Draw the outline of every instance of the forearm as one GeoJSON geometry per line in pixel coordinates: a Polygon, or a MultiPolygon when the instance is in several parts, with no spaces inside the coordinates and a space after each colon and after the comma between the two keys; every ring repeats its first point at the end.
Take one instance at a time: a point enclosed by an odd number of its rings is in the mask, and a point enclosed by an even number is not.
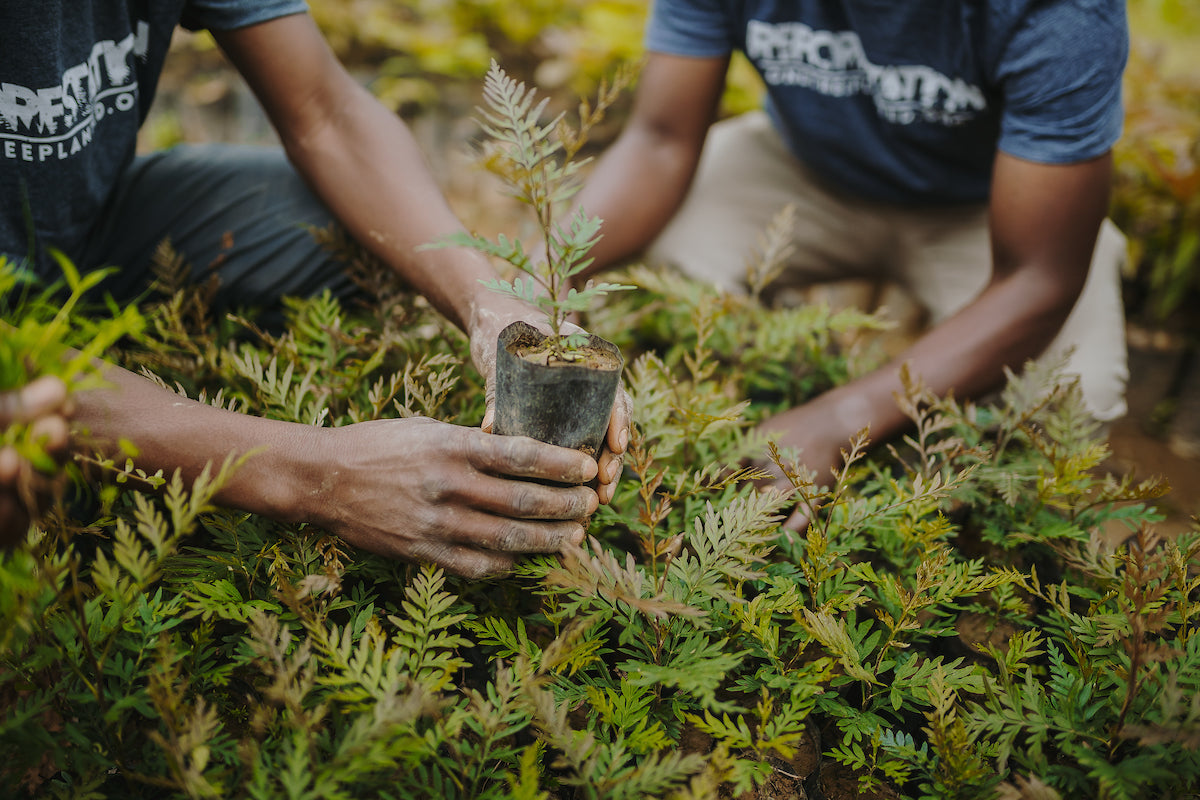
{"type": "Polygon", "coordinates": [[[589,253],[595,260],[585,276],[593,274],[637,255],[649,245],[672,217],[685,197],[699,156],[699,147],[657,136],[653,131],[629,128],[603,156],[577,198],[576,205],[589,215],[602,219],[602,236],[589,253]]]}
{"type": "Polygon", "coordinates": [[[1107,155],[1074,165],[1041,165],[998,153],[994,171],[989,223],[992,246],[993,278],[983,292],[960,312],[927,332],[908,350],[884,368],[839,390],[829,403],[853,394],[868,401],[863,424],[870,422],[874,440],[889,438],[908,425],[892,396],[900,390],[899,367],[904,363],[938,396],[953,391],[958,398],[971,398],[1003,386],[1005,367],[1019,371],[1027,361],[1040,355],[1061,329],[1083,289],[1099,227],[1106,211],[1112,159],[1107,155]]]}
{"type": "Polygon", "coordinates": [[[319,448],[325,431],[319,428],[250,416],[223,410],[180,396],[122,368],[105,366],[106,387],[76,394],[74,421],[104,452],[123,460],[118,442],[125,439],[137,447],[136,466],[151,474],[161,469],[168,479],[177,469],[188,486],[209,466],[214,474],[229,457],[247,456],[216,496],[218,504],[257,513],[282,521],[297,522],[308,517],[305,499],[324,479],[320,467],[319,448]]]}
{"type": "Polygon", "coordinates": [[[1041,280],[1042,270],[1022,270],[992,284],[970,305],[924,334],[912,346],[883,367],[811,401],[827,409],[847,436],[869,424],[873,441],[883,441],[903,431],[910,422],[896,402],[895,396],[903,391],[899,370],[906,364],[911,375],[939,397],[952,392],[959,399],[975,398],[1003,386],[1006,367],[1017,372],[1031,359],[1038,357],[1057,334],[1078,296],[1078,286],[1041,280]]]}
{"type": "Polygon", "coordinates": [[[309,16],[300,14],[218,34],[218,41],[250,85],[272,121],[293,164],[351,235],[410,283],[450,320],[469,333],[476,309],[483,303],[494,309],[501,303],[478,282],[497,276],[486,256],[465,248],[419,249],[463,228],[446,201],[407,126],[342,69],[309,16]]]}
{"type": "Polygon", "coordinates": [[[347,96],[340,114],[323,122],[303,138],[283,138],[289,157],[353,237],[408,281],[442,313],[463,330],[468,330],[475,308],[482,300],[493,306],[500,298],[479,283],[497,276],[486,256],[465,248],[420,249],[442,237],[463,230],[427,166],[408,127],[357,85],[347,84],[347,96]]]}
{"type": "Polygon", "coordinates": [[[590,253],[595,259],[589,273],[594,273],[640,253],[657,237],[683,201],[688,190],[723,89],[728,57],[696,58],[650,53],[642,70],[631,115],[619,138],[601,157],[575,203],[589,215],[603,220],[602,237],[590,253]]]}

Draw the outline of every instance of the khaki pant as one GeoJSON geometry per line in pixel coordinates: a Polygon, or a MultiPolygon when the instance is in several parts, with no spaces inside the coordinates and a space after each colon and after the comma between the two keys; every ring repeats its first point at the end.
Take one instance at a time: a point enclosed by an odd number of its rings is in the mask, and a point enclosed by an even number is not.
{"type": "MultiPolygon", "coordinates": [[[[976,297],[989,281],[991,264],[986,205],[944,208],[907,207],[873,203],[837,194],[821,184],[792,156],[764,112],[752,112],[717,124],[710,133],[697,175],[685,203],[647,253],[650,263],[671,263],[688,274],[732,292],[744,292],[747,263],[773,218],[789,203],[796,207],[792,256],[774,288],[785,289],[829,281],[861,279],[899,283],[926,311],[934,324],[954,314],[976,297]]],[[[1059,359],[1068,351],[1067,373],[1078,377],[1086,405],[1097,420],[1108,421],[1125,414],[1125,386],[1128,376],[1119,272],[1126,256],[1125,236],[1107,219],[1100,233],[1086,285],[1066,323],[1043,357],[1059,359]]]]}

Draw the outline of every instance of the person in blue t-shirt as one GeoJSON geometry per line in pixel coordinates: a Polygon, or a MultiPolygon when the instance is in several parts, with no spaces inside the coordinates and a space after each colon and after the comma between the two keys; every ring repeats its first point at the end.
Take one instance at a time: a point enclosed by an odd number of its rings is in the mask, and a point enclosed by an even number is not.
{"type": "MultiPolygon", "coordinates": [[[[45,278],[53,278],[51,248],[64,252],[84,271],[113,263],[122,269],[103,288],[121,300],[137,298],[148,285],[154,248],[166,238],[200,275],[218,274],[225,304],[278,309],[280,296],[350,288],[338,265],[302,227],[336,220],[470,336],[473,360],[490,380],[498,331],[514,319],[539,320],[537,309],[486,290],[480,281],[497,275],[486,257],[465,249],[422,250],[418,247],[461,229],[427,168],[407,126],[350,77],[327,46],[301,0],[0,0],[0,254],[45,278]],[[137,131],[149,107],[174,28],[208,29],[256,94],[282,140],[283,149],[223,146],[182,147],[135,157],[137,131]]],[[[188,482],[232,453],[254,453],[219,492],[218,502],[285,521],[314,523],[361,547],[384,555],[436,563],[457,574],[478,575],[507,569],[522,552],[553,552],[584,535],[579,521],[611,498],[627,434],[628,396],[620,392],[601,461],[567,449],[426,419],[382,420],[328,429],[257,418],[194,402],[116,367],[105,370],[112,387],[64,399],[61,382],[0,394],[0,425],[27,421],[59,452],[67,419],[101,441],[132,440],[140,451],[138,466],[149,472],[180,470],[188,482]],[[597,490],[580,485],[596,478],[597,490]]],[[[23,464],[12,449],[0,449],[0,543],[24,537],[31,504],[19,494],[23,464]]]]}
{"type": "MultiPolygon", "coordinates": [[[[908,425],[894,399],[905,362],[934,391],[969,399],[1000,387],[1007,368],[1019,369],[1034,357],[1064,359],[1095,419],[1108,421],[1122,415],[1127,374],[1119,276],[1125,240],[1107,220],[1112,148],[1122,129],[1121,78],[1129,46],[1123,0],[995,0],[988,2],[829,0],[655,0],[646,33],[646,58],[629,119],[617,140],[601,157],[576,202],[604,222],[592,273],[638,255],[670,265],[731,291],[743,291],[747,259],[770,222],[789,204],[795,210],[791,258],[772,290],[852,277],[899,282],[927,310],[931,325],[914,344],[888,365],[772,418],[763,427],[824,476],[854,433],[868,425],[876,442],[894,436],[908,425]],[[766,83],[765,109],[713,124],[733,52],[743,52],[766,83]]],[[[788,525],[805,524],[798,511],[788,525]]]]}

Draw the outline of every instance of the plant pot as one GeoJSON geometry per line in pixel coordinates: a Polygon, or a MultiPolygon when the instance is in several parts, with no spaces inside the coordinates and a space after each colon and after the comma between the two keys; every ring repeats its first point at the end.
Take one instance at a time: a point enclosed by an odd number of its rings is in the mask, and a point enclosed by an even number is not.
{"type": "Polygon", "coordinates": [[[493,432],[503,435],[524,435],[549,443],[578,450],[598,457],[607,429],[623,364],[621,354],[614,344],[589,333],[587,345],[580,351],[578,360],[562,361],[547,356],[545,344],[549,337],[526,323],[516,322],[505,328],[498,338],[493,432]]]}

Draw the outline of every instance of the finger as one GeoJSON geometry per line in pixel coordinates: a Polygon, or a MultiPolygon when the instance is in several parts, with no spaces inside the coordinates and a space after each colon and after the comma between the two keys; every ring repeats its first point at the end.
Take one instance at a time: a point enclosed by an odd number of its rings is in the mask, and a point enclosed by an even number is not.
{"type": "Polygon", "coordinates": [[[51,413],[62,408],[67,403],[68,393],[65,383],[58,376],[41,376],[30,383],[21,390],[22,399],[26,406],[29,414],[28,419],[51,413]]]}
{"type": "Polygon", "coordinates": [[[27,422],[65,407],[67,400],[67,388],[63,381],[55,376],[41,376],[18,390],[0,392],[0,425],[27,422]]]}
{"type": "Polygon", "coordinates": [[[615,496],[617,485],[615,481],[608,483],[602,483],[597,486],[597,496],[599,504],[604,505],[610,504],[615,496]]]}
{"type": "Polygon", "coordinates": [[[601,504],[606,504],[610,502],[615,494],[617,484],[621,475],[622,467],[622,457],[605,448],[600,457],[598,467],[599,482],[597,488],[598,499],[601,504]]]}
{"type": "Polygon", "coordinates": [[[531,478],[569,484],[584,484],[597,476],[598,465],[594,459],[578,451],[544,443],[525,436],[502,436],[473,431],[469,431],[465,444],[468,461],[479,471],[487,474],[531,478]]]}
{"type": "Polygon", "coordinates": [[[65,383],[57,376],[42,376],[21,388],[18,393],[19,408],[11,420],[17,422],[27,422],[42,416],[51,414],[65,406],[68,394],[65,383]]]}
{"type": "Polygon", "coordinates": [[[619,456],[625,452],[628,444],[629,437],[632,406],[632,399],[623,387],[619,387],[610,417],[606,440],[607,448],[619,456]]]}
{"type": "MultiPolygon", "coordinates": [[[[414,563],[432,563],[456,575],[473,578],[502,573],[510,569],[514,561],[512,554],[469,545],[470,535],[463,536],[461,542],[447,535],[448,526],[439,525],[438,529],[427,531],[415,539],[398,536],[392,531],[369,527],[348,529],[339,532],[342,539],[355,547],[388,558],[414,563]]],[[[453,517],[453,509],[443,514],[439,508],[438,521],[444,523],[453,517]]],[[[471,525],[459,519],[454,519],[454,524],[471,525]]],[[[488,516],[480,513],[479,517],[488,516]]]]}
{"type": "Polygon", "coordinates": [[[579,544],[584,540],[585,532],[582,524],[575,520],[541,520],[517,519],[465,509],[448,509],[444,521],[451,542],[469,549],[512,555],[556,552],[568,544],[579,544]]]}
{"type": "Polygon", "coordinates": [[[18,421],[24,416],[25,408],[20,389],[0,392],[0,426],[6,427],[18,421]]]}
{"type": "Polygon", "coordinates": [[[13,447],[4,447],[0,452],[0,487],[11,487],[15,485],[20,473],[21,458],[13,447]]]}
{"type": "Polygon", "coordinates": [[[35,442],[39,442],[47,452],[56,455],[62,454],[67,448],[70,436],[69,425],[61,415],[53,414],[38,418],[30,427],[30,435],[35,442]]]}
{"type": "Polygon", "coordinates": [[[470,579],[476,579],[503,574],[511,570],[515,560],[512,555],[454,544],[427,540],[410,547],[392,551],[376,550],[379,554],[416,563],[432,563],[455,575],[470,579]]]}
{"type": "MultiPolygon", "coordinates": [[[[596,491],[584,485],[553,486],[526,480],[516,480],[484,475],[463,488],[459,496],[450,499],[454,507],[486,512],[490,516],[519,520],[551,520],[568,521],[584,519],[594,513],[599,503],[596,491]]],[[[535,551],[537,545],[530,545],[535,551]]]]}
{"type": "Polygon", "coordinates": [[[493,429],[495,412],[495,390],[494,373],[489,373],[485,385],[485,413],[480,427],[484,432],[491,433],[493,429]]]}

